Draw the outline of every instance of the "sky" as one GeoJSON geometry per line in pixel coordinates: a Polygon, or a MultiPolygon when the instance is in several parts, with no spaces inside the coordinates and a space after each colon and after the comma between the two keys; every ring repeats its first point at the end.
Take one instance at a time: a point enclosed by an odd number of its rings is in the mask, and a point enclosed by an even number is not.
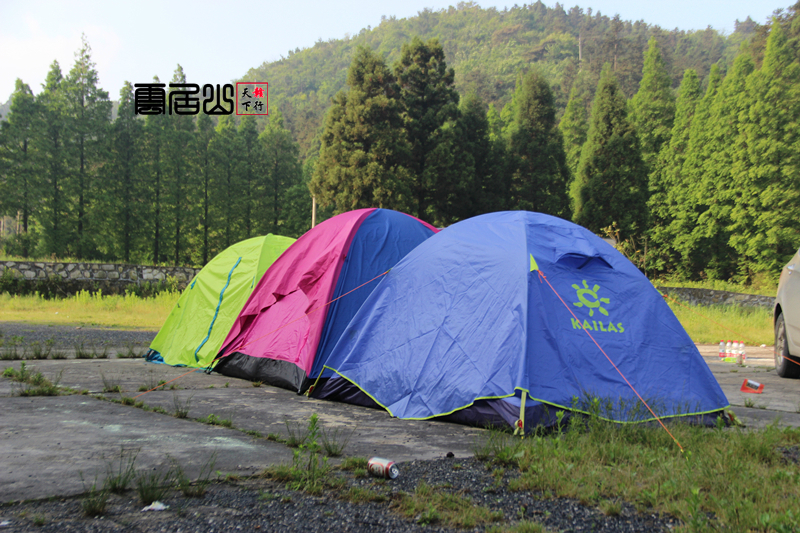
{"type": "MultiPolygon", "coordinates": [[[[312,47],[317,40],[341,39],[347,34],[357,34],[362,28],[379,26],[382,17],[411,18],[426,7],[433,10],[445,9],[457,2],[444,0],[346,0],[337,2],[312,0],[245,2],[146,0],[127,2],[117,0],[0,0],[0,103],[6,102],[13,91],[16,79],[20,78],[38,94],[53,61],[57,59],[65,76],[74,63],[76,51],[81,47],[81,33],[86,35],[99,76],[100,86],[116,100],[124,82],[147,83],[156,75],[164,82],[169,82],[178,63],[182,66],[189,82],[201,84],[223,84],[242,77],[249,69],[279,59],[290,50],[312,47]]],[[[750,17],[758,23],[766,23],[775,9],[788,7],[792,3],[775,4],[762,0],[571,0],[563,3],[567,8],[576,5],[610,16],[619,14],[623,20],[641,20],[667,29],[698,30],[709,26],[727,33],[733,32],[735,21],[750,17]]],[[[476,3],[484,8],[494,7],[501,10],[515,5],[493,0],[481,0],[476,3]]],[[[556,1],[542,0],[550,8],[556,1]]]]}

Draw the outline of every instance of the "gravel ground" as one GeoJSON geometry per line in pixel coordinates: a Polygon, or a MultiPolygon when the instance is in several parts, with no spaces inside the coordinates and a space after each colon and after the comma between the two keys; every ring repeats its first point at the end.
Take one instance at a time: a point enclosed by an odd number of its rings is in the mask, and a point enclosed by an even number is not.
{"type": "Polygon", "coordinates": [[[158,331],[122,330],[103,328],[93,328],[53,325],[39,325],[10,322],[0,322],[0,340],[9,340],[13,337],[22,337],[21,343],[27,346],[34,342],[38,342],[43,345],[49,340],[55,341],[54,348],[61,350],[69,350],[82,343],[87,347],[109,347],[119,348],[134,347],[141,351],[149,346],[158,331]]]}
{"type": "MultiPolygon", "coordinates": [[[[417,461],[400,464],[400,478],[388,481],[353,477],[350,473],[338,472],[331,474],[344,476],[350,486],[367,488],[387,496],[386,502],[356,504],[338,499],[334,493],[316,497],[286,489],[280,484],[261,478],[212,485],[204,497],[196,499],[185,498],[175,491],[164,502],[170,509],[158,512],[142,512],[134,491],[112,496],[104,517],[92,519],[82,517],[81,499],[47,500],[10,505],[0,508],[0,531],[104,532],[108,531],[149,532],[279,531],[284,532],[435,532],[460,531],[433,524],[422,526],[413,518],[407,519],[393,509],[393,501],[397,500],[399,492],[413,492],[421,480],[446,492],[461,494],[475,503],[503,513],[503,521],[495,525],[511,526],[520,519],[540,522],[552,531],[575,532],[642,532],[667,531],[679,524],[671,517],[649,513],[639,513],[630,505],[624,504],[618,516],[605,516],[599,510],[568,499],[547,499],[538,494],[524,491],[510,492],[504,488],[514,473],[505,473],[503,483],[496,483],[490,467],[476,460],[442,459],[432,461],[417,461]],[[37,527],[33,520],[45,523],[37,527]]],[[[469,531],[484,531],[493,525],[489,524],[469,531]]]]}

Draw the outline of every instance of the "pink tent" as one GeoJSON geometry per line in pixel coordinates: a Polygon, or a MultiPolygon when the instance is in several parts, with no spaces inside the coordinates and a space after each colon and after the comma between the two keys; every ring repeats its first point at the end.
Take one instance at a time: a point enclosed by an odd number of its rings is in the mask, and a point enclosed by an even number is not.
{"type": "Polygon", "coordinates": [[[278,258],[260,280],[222,345],[222,357],[214,369],[224,374],[273,384],[300,391],[307,387],[309,377],[319,354],[328,355],[341,332],[380,279],[374,279],[387,271],[412,249],[436,232],[435,228],[411,216],[385,209],[362,209],[341,214],[320,224],[301,237],[278,258]]]}

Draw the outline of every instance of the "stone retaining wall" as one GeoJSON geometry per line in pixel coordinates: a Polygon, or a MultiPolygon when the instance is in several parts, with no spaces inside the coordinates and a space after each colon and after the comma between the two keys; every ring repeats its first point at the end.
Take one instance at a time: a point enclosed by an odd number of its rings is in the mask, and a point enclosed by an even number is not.
{"type": "Polygon", "coordinates": [[[716,290],[692,288],[664,287],[658,287],[658,290],[681,301],[694,305],[737,305],[749,307],[761,307],[772,310],[775,297],[769,296],[755,295],[716,290]]]}
{"type": "Polygon", "coordinates": [[[44,281],[55,276],[62,278],[67,292],[71,293],[81,289],[92,290],[101,289],[105,293],[123,293],[129,285],[158,282],[172,276],[176,279],[180,289],[184,289],[200,269],[185,267],[159,267],[123,264],[83,263],[38,262],[0,261],[0,275],[4,275],[7,270],[16,278],[31,282],[44,281]]]}

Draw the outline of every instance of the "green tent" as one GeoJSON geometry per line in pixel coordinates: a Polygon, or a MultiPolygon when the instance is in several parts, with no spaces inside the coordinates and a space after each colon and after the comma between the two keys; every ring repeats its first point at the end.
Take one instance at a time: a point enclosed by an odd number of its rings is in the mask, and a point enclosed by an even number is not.
{"type": "Polygon", "coordinates": [[[296,239],[270,234],[249,239],[233,245],[214,257],[197,275],[181,296],[154,340],[146,356],[149,361],[166,363],[172,365],[204,368],[210,365],[255,286],[269,267],[296,239]]]}

